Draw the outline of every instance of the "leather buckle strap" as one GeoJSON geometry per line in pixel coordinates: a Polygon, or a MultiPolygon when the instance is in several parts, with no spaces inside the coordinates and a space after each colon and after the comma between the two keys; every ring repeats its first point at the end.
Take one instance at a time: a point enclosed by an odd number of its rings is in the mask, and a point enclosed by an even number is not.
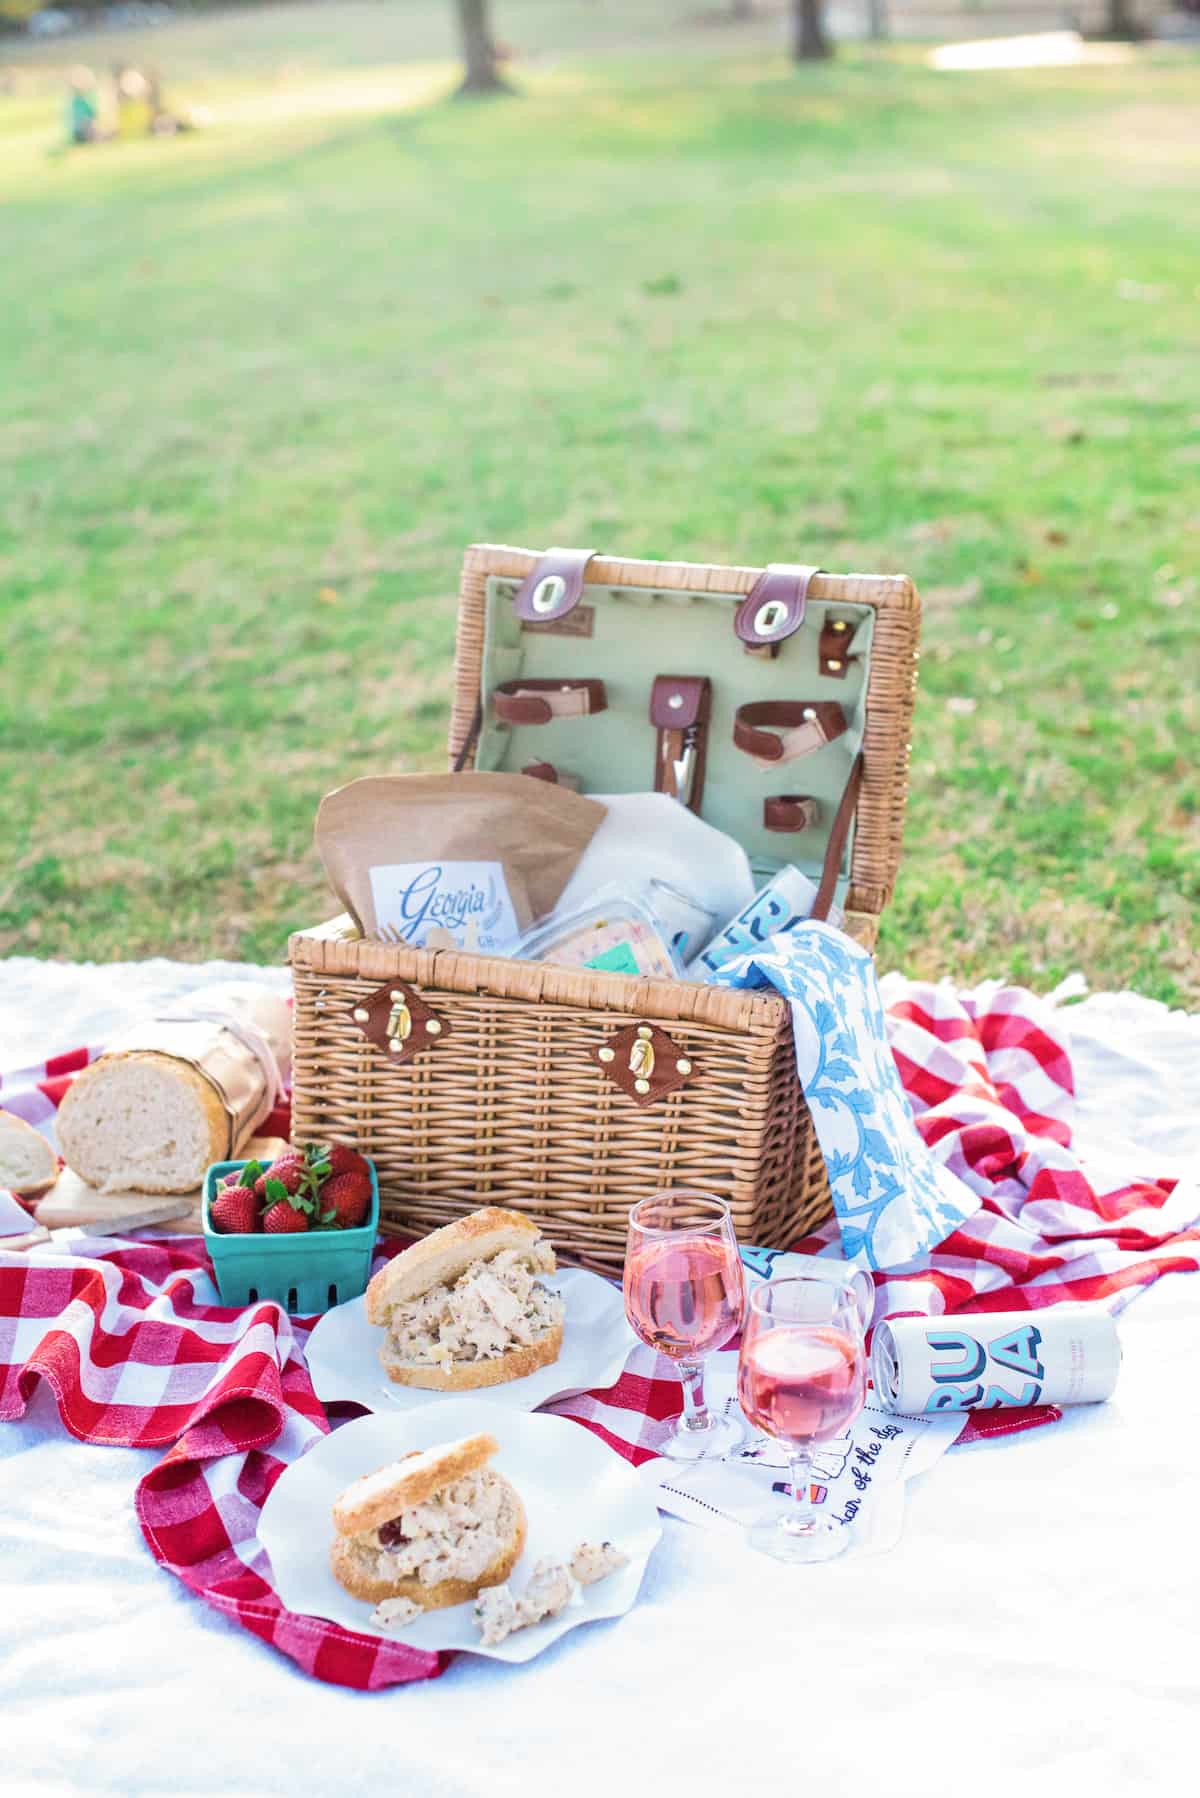
{"type": "Polygon", "coordinates": [[[819,672],[823,676],[835,679],[845,679],[848,673],[851,661],[858,659],[849,654],[856,627],[855,621],[835,617],[826,612],[820,633],[818,648],[819,672]]]}
{"type": "Polygon", "coordinates": [[[712,698],[712,683],[707,677],[658,675],[652,684],[649,717],[656,730],[654,791],[666,793],[694,812],[700,809],[704,784],[708,732],[712,698]]]}
{"type": "Polygon", "coordinates": [[[607,708],[606,683],[598,679],[567,681],[548,679],[518,679],[497,685],[493,691],[492,702],[497,717],[506,724],[527,726],[545,724],[557,717],[580,717],[602,712],[607,708]]]}
{"type": "Polygon", "coordinates": [[[586,568],[598,552],[590,549],[550,548],[539,556],[533,568],[520,584],[513,601],[516,617],[524,623],[553,623],[574,610],[582,597],[586,568]]]}
{"type": "Polygon", "coordinates": [[[808,592],[813,576],[821,571],[813,565],[769,564],[759,576],[751,590],[738,607],[734,619],[735,633],[748,649],[776,654],[780,644],[799,629],[804,620],[808,592]]]}
{"type": "Polygon", "coordinates": [[[821,808],[817,799],[811,796],[799,795],[775,795],[765,798],[763,806],[763,825],[768,831],[795,833],[814,826],[820,822],[821,808]]]}
{"type": "Polygon", "coordinates": [[[815,752],[844,733],[848,727],[842,706],[833,701],[761,701],[739,706],[734,717],[733,739],[737,747],[763,765],[772,766],[815,752]]]}

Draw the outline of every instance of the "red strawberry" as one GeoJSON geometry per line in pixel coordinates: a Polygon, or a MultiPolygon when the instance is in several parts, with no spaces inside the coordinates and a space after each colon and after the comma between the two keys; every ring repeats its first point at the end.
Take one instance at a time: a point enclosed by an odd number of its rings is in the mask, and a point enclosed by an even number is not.
{"type": "Polygon", "coordinates": [[[265,1170],[255,1183],[254,1191],[260,1200],[266,1199],[267,1180],[278,1180],[289,1195],[301,1191],[307,1172],[307,1167],[302,1155],[290,1153],[282,1156],[265,1170]]]}
{"type": "Polygon", "coordinates": [[[306,1210],[295,1208],[289,1199],[283,1198],[272,1204],[264,1214],[262,1222],[264,1231],[270,1233],[291,1233],[307,1231],[309,1227],[309,1220],[306,1210]]]}
{"type": "Polygon", "coordinates": [[[367,1173],[352,1170],[331,1175],[321,1187],[318,1202],[318,1214],[323,1220],[330,1210],[335,1214],[330,1223],[339,1228],[355,1228],[363,1223],[370,1207],[372,1195],[371,1181],[367,1173]]]}
{"type": "Polygon", "coordinates": [[[323,1158],[329,1161],[332,1174],[336,1176],[348,1173],[359,1173],[367,1177],[369,1183],[369,1170],[367,1160],[356,1150],[345,1143],[333,1142],[324,1153],[323,1158]]]}
{"type": "Polygon", "coordinates": [[[225,1186],[210,1207],[210,1221],[220,1233],[252,1233],[258,1229],[258,1202],[253,1190],[244,1186],[225,1186]]]}

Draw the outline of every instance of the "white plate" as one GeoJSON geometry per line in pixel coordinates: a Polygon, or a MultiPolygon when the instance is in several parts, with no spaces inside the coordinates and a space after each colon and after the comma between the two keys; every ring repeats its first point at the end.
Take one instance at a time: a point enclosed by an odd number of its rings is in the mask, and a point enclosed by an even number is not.
{"type": "MultiPolygon", "coordinates": [[[[561,1292],[565,1306],[563,1345],[556,1361],[517,1380],[475,1391],[470,1395],[493,1408],[530,1411],[554,1400],[616,1383],[637,1340],[626,1318],[621,1290],[597,1274],[565,1267],[549,1278],[549,1284],[561,1292]]],[[[394,1409],[415,1410],[446,1399],[447,1393],[398,1385],[387,1378],[378,1355],[384,1332],[367,1322],[365,1296],[335,1307],[320,1319],[309,1339],[305,1354],[315,1391],[323,1402],[352,1401],[372,1410],[394,1409]]]]}
{"type": "Polygon", "coordinates": [[[501,1448],[490,1464],[509,1478],[523,1499],[528,1521],[527,1546],[508,1583],[519,1595],[539,1557],[551,1555],[564,1561],[581,1540],[611,1541],[630,1556],[629,1564],[581,1591],[560,1615],[519,1631],[494,1647],[481,1646],[470,1602],[428,1613],[386,1636],[421,1650],[463,1649],[508,1662],[526,1662],[578,1624],[623,1615],[634,1603],[649,1556],[662,1534],[654,1498],[627,1463],[588,1430],[564,1418],[515,1412],[501,1416],[478,1395],[446,1398],[406,1415],[377,1414],[354,1420],[318,1442],[303,1458],[286,1467],[263,1507],[258,1534],[271,1559],[276,1592],[290,1611],[327,1618],[361,1634],[379,1635],[370,1622],[372,1604],[352,1598],[333,1577],[328,1562],[333,1501],[355,1478],[405,1454],[486,1430],[497,1436],[501,1448]]]}

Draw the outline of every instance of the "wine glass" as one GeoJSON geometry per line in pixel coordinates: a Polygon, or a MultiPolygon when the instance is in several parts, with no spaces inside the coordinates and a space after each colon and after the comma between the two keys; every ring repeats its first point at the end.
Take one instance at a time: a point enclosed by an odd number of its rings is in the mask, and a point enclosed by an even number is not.
{"type": "Polygon", "coordinates": [[[802,1275],[765,1282],[750,1292],[739,1357],[738,1390],[742,1409],[754,1425],[786,1446],[791,1467],[791,1498],[784,1496],[746,1528],[749,1545],[782,1561],[803,1563],[834,1558],[849,1545],[846,1526],[816,1512],[811,1500],[813,1446],[844,1433],[863,1406],[866,1382],[866,1356],[860,1312],[853,1288],[802,1275]]]}
{"type": "Polygon", "coordinates": [[[745,1441],[745,1432],[739,1420],[712,1414],[704,1401],[702,1357],[726,1342],[741,1325],[745,1295],[743,1269],[728,1205],[713,1195],[686,1189],[671,1189],[642,1200],[630,1210],[623,1287],[627,1317],[641,1340],[677,1364],[683,1388],[683,1413],[648,1445],[667,1458],[689,1462],[722,1458],[745,1441]]]}

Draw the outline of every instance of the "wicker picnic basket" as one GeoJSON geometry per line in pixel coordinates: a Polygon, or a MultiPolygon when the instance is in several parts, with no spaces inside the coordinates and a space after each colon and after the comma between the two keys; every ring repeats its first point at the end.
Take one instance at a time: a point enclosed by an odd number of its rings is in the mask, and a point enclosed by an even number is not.
{"type": "MultiPolygon", "coordinates": [[[[358,1143],[378,1167],[383,1230],[418,1234],[490,1202],[534,1215],[565,1259],[614,1273],[622,1265],[629,1207],[646,1194],[673,1185],[699,1186],[728,1198],[740,1238],[778,1247],[816,1225],[831,1209],[825,1167],[796,1075],[789,1009],[777,995],[360,940],[344,920],[293,935],[288,948],[295,981],[293,1131],[296,1141],[341,1138],[358,1143]],[[403,992],[425,1047],[397,1064],[364,1034],[366,1009],[403,992]],[[634,1064],[639,1036],[653,1043],[662,1080],[648,1093],[617,1077],[634,1064]]],[[[463,570],[449,749],[453,767],[521,768],[533,743],[591,767],[583,791],[645,789],[644,770],[612,767],[619,744],[646,732],[647,621],[672,644],[667,665],[685,663],[711,674],[710,781],[703,817],[738,835],[765,877],[764,847],[804,868],[798,845],[810,835],[812,873],[836,874],[848,931],[870,948],[897,874],[905,806],[920,604],[907,578],[619,560],[575,552],[578,579],[563,605],[591,615],[548,624],[529,615],[529,592],[560,593],[565,554],[483,545],[468,550],[463,570]],[[763,778],[730,749],[727,719],[734,701],[792,690],[798,680],[821,701],[842,694],[846,740],[806,759],[806,783],[831,782],[820,827],[781,847],[758,831],[753,811],[763,778]],[[526,678],[601,665],[613,714],[607,736],[581,731],[578,717],[554,718],[544,731],[497,725],[491,714],[499,676],[526,678]],[[750,639],[746,596],[785,593],[784,649],[750,639]]]]}

